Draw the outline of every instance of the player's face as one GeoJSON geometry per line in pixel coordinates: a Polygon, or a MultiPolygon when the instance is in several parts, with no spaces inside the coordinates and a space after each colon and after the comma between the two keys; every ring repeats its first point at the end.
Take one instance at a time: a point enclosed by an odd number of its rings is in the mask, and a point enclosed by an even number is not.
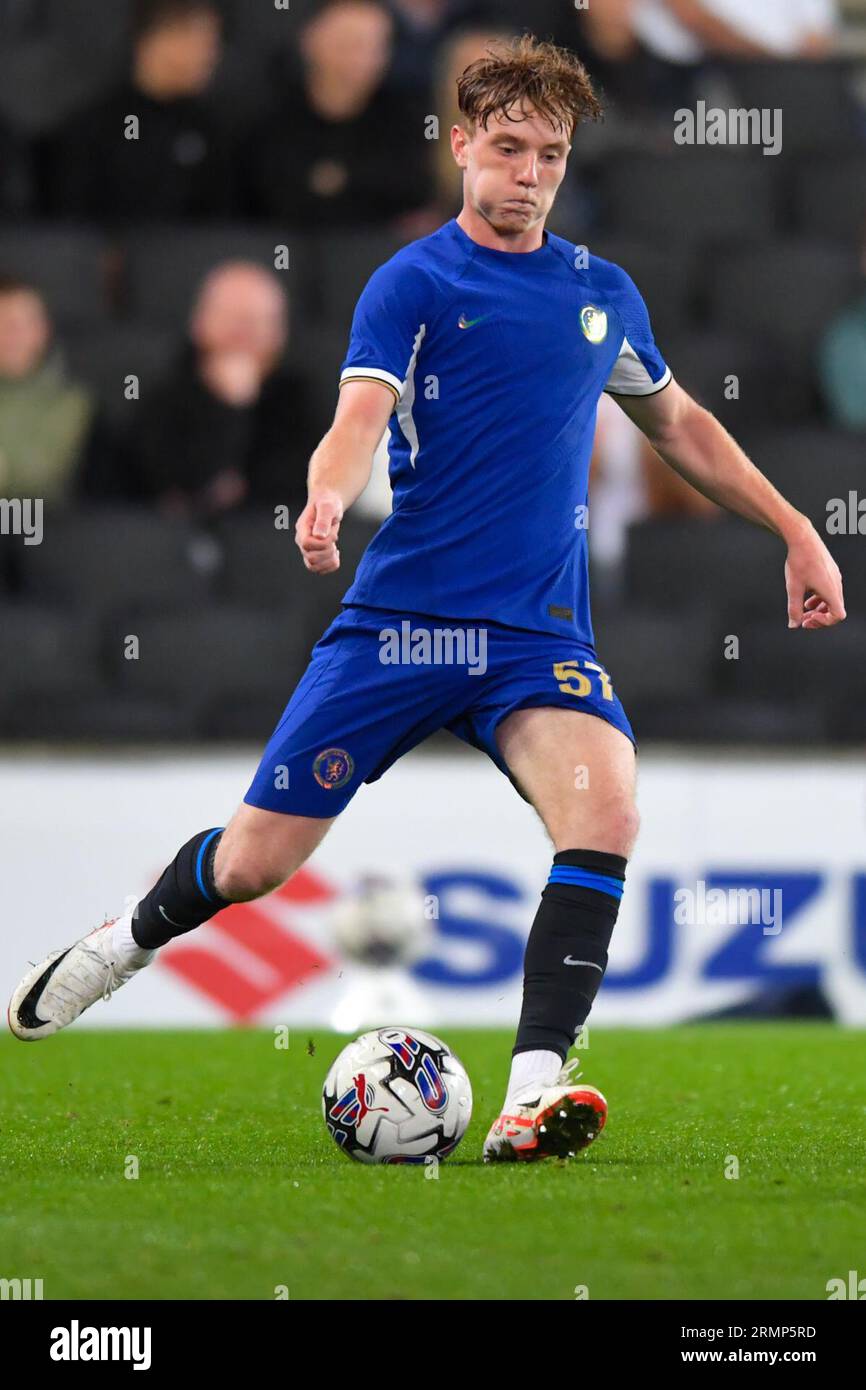
{"type": "Polygon", "coordinates": [[[465,198],[500,236],[520,236],[546,219],[564,175],[570,146],[565,130],[554,127],[536,111],[530,109],[524,113],[512,109],[509,120],[499,115],[490,117],[486,130],[479,126],[472,135],[455,126],[454,151],[458,164],[465,172],[465,198]]]}

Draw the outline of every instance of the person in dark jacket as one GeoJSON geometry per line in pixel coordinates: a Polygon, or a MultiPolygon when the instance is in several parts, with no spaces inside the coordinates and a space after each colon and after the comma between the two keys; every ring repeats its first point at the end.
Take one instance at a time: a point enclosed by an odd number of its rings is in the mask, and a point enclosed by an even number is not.
{"type": "MultiPolygon", "coordinates": [[[[175,370],[143,402],[127,447],[126,474],[116,478],[116,488],[127,497],[155,501],[166,514],[204,518],[244,505],[271,507],[284,503],[294,515],[306,502],[306,467],[321,430],[321,421],[311,418],[307,383],[282,365],[288,337],[288,302],[275,275],[255,264],[235,262],[222,264],[207,276],[192,311],[188,345],[175,370]]],[[[110,483],[101,488],[92,478],[85,490],[90,495],[112,491],[110,483]]]]}
{"type": "Polygon", "coordinates": [[[387,7],[376,0],[328,0],[302,27],[299,40],[302,73],[281,73],[282,94],[277,105],[252,133],[244,162],[248,178],[247,201],[255,216],[279,219],[309,230],[354,230],[360,225],[388,225],[431,199],[430,141],[425,138],[424,107],[387,87],[385,80],[391,58],[394,20],[387,7]]]}
{"type": "Polygon", "coordinates": [[[68,121],[43,152],[44,205],[50,214],[80,220],[95,220],[122,227],[140,225],[142,221],[216,217],[231,214],[234,202],[234,141],[226,121],[208,95],[221,54],[221,18],[213,0],[140,0],[136,12],[131,73],[121,86],[68,121]]]}

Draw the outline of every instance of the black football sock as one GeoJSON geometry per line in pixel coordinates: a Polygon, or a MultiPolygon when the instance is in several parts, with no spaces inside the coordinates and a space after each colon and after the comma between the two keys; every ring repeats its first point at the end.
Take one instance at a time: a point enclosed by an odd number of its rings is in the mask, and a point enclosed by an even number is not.
{"type": "Polygon", "coordinates": [[[627,860],[621,856],[593,850],[568,850],[555,853],[551,873],[528,938],[524,964],[523,1004],[513,1054],[536,1050],[554,1051],[564,1058],[590,1011],[607,966],[609,944],[618,913],[627,860]]]}
{"type": "Polygon", "coordinates": [[[133,914],[131,929],[134,940],[144,949],[153,949],[166,944],[169,940],[202,924],[228,905],[229,901],[217,892],[214,880],[213,863],[223,828],[214,828],[199,833],[183,846],[152,889],[138,904],[133,914]]]}

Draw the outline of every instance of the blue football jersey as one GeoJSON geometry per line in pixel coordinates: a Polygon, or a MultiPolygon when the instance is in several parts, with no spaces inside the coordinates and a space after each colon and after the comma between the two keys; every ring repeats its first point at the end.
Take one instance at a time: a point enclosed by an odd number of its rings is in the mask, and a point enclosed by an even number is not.
{"type": "Polygon", "coordinates": [[[501,251],[480,246],[452,219],[436,232],[405,247],[374,273],[359,298],[339,382],[374,378],[394,392],[395,408],[390,421],[389,466],[394,508],[366,550],[344,603],[463,619],[482,619],[528,630],[575,636],[593,646],[588,587],[588,474],[600,394],[648,395],[664,388],[672,377],[655,344],[645,304],[630,277],[620,268],[549,232],[540,248],[527,253],[501,251]]]}

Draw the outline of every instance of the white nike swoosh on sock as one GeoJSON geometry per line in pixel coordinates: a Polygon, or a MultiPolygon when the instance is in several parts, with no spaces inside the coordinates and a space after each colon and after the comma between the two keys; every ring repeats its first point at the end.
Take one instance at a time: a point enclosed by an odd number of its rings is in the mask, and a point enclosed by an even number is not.
{"type": "Polygon", "coordinates": [[[578,960],[572,959],[569,954],[563,960],[563,964],[571,966],[576,966],[581,965],[590,966],[597,969],[602,973],[602,967],[596,963],[585,960],[578,960]]]}
{"type": "Polygon", "coordinates": [[[159,905],[158,909],[160,913],[167,922],[176,927],[183,929],[187,928],[187,924],[182,924],[177,922],[170,918],[161,905],[159,905]]]}

